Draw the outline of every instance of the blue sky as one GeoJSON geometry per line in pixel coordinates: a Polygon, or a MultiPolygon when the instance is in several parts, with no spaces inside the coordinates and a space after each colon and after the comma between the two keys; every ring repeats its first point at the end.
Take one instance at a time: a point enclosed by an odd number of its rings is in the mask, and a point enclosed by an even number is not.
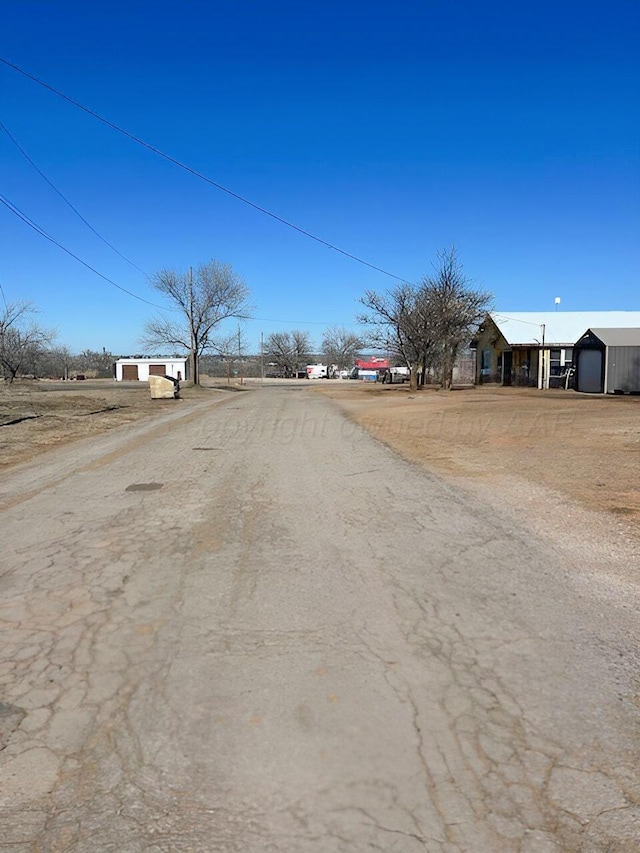
{"type": "MultiPolygon", "coordinates": [[[[4,0],[0,56],[223,185],[315,235],[410,282],[429,272],[437,251],[455,244],[468,276],[493,293],[500,311],[551,310],[558,295],[563,309],[639,309],[640,227],[639,4],[634,0],[597,3],[429,2],[305,2],[85,2],[4,0]]],[[[327,324],[353,326],[363,290],[393,287],[395,280],[333,252],[160,159],[4,65],[0,67],[0,119],[41,170],[105,238],[149,275],[164,267],[184,270],[213,257],[232,264],[251,288],[257,319],[247,324],[247,339],[256,350],[262,332],[305,327],[317,342],[327,324]]],[[[154,309],[114,288],[28,228],[6,208],[0,206],[0,283],[7,299],[33,299],[44,324],[58,329],[60,344],[125,354],[139,351],[138,337],[154,309]]],[[[152,302],[160,301],[144,275],[107,248],[64,204],[0,130],[0,192],[65,247],[123,287],[152,302]]]]}

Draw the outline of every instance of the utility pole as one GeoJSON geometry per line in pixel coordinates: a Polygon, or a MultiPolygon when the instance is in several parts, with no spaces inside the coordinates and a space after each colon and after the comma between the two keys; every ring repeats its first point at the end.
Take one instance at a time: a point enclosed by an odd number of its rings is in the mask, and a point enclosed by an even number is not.
{"type": "Polygon", "coordinates": [[[244,384],[243,383],[243,371],[242,364],[241,341],[241,331],[239,323],[238,325],[237,337],[238,341],[238,351],[239,371],[240,385],[244,384]]]}
{"type": "Polygon", "coordinates": [[[189,310],[190,338],[190,353],[192,368],[192,380],[195,385],[199,384],[198,368],[195,347],[194,321],[193,298],[193,282],[192,267],[189,268],[189,291],[190,295],[189,310]]]}
{"type": "Polygon", "coordinates": [[[261,383],[264,384],[264,334],[265,333],[261,332],[260,353],[260,361],[261,379],[261,383]]]}
{"type": "Polygon", "coordinates": [[[545,387],[545,341],[546,325],[541,323],[541,347],[539,359],[540,359],[539,368],[539,389],[544,391],[545,387]]]}

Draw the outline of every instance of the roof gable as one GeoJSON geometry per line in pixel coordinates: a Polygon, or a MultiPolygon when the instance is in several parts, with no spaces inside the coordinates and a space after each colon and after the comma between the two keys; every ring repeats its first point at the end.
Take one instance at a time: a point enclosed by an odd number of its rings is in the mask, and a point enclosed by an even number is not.
{"type": "Polygon", "coordinates": [[[640,346],[640,328],[592,328],[587,331],[596,336],[601,342],[607,346],[618,347],[640,346]]]}

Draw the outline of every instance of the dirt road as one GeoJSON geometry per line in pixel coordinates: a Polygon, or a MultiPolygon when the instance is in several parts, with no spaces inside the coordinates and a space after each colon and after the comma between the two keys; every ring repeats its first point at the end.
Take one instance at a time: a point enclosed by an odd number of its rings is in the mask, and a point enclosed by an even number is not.
{"type": "Polygon", "coordinates": [[[591,562],[554,546],[470,496],[398,457],[345,418],[331,401],[308,386],[292,384],[235,395],[224,402],[187,402],[174,412],[50,453],[5,475],[0,490],[3,541],[0,610],[4,630],[0,650],[0,849],[5,853],[259,853],[415,853],[552,853],[636,853],[640,829],[637,584],[604,582],[598,568],[608,555],[594,546],[591,562]]]}

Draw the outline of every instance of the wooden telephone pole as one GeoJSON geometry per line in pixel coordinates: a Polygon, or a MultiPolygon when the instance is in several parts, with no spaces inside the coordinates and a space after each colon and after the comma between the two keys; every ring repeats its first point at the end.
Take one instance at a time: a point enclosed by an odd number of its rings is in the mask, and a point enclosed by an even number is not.
{"type": "Polygon", "coordinates": [[[192,378],[194,385],[199,384],[199,380],[197,358],[195,342],[194,323],[193,294],[193,282],[192,267],[189,268],[189,313],[190,335],[190,354],[192,378]]]}

